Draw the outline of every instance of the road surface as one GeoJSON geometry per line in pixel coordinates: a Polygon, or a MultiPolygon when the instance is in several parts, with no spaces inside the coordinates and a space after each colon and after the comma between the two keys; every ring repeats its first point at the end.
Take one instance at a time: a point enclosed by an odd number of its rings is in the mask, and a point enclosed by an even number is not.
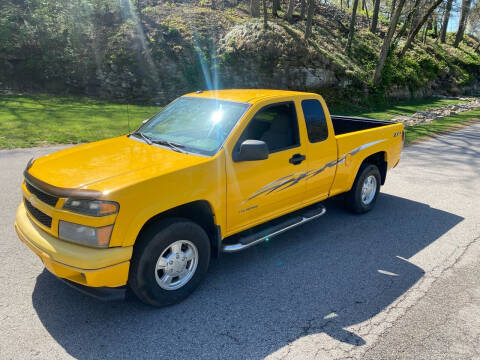
{"type": "Polygon", "coordinates": [[[332,359],[336,358],[397,359],[451,359],[480,358],[480,123],[456,132],[409,147],[404,152],[400,165],[389,173],[375,210],[360,217],[343,211],[340,199],[326,201],[327,214],[318,220],[283,234],[275,239],[240,253],[225,255],[211,265],[207,279],[192,296],[179,305],[161,309],[150,308],[134,300],[116,303],[103,303],[85,296],[66,286],[44,270],[40,260],[18,240],[13,229],[15,209],[21,200],[20,185],[23,169],[31,156],[48,153],[60,147],[0,151],[1,208],[0,213],[0,250],[2,258],[0,269],[0,352],[2,359],[31,358],[35,359],[62,358],[98,359],[103,358],[202,359],[332,359]]]}

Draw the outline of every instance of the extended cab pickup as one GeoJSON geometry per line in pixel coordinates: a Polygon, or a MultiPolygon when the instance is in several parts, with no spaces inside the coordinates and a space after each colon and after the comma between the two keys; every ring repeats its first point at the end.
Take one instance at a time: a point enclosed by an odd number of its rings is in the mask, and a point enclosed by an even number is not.
{"type": "Polygon", "coordinates": [[[20,239],[40,257],[48,270],[71,285],[94,296],[112,299],[123,297],[128,286],[143,302],[157,306],[178,302],[190,294],[205,275],[212,256],[241,250],[323,215],[326,209],[320,202],[343,192],[348,209],[356,213],[363,213],[372,209],[388,170],[397,165],[403,145],[404,131],[402,124],[361,118],[331,116],[322,97],[313,93],[272,90],[221,90],[191,93],[179,98],[164,108],[131,134],[70,148],[30,161],[24,173],[23,200],[17,211],[15,227],[20,239]]]}

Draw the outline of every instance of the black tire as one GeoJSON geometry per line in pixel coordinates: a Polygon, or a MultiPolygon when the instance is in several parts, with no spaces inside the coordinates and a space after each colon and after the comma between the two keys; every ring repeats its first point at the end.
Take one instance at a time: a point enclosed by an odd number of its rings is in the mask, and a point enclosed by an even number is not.
{"type": "Polygon", "coordinates": [[[130,268],[129,279],[129,285],[134,294],[144,303],[158,307],[170,305],[180,302],[191,294],[204,278],[209,266],[211,248],[208,236],[202,227],[195,223],[186,219],[180,218],[173,218],[164,220],[152,225],[144,231],[140,238],[135,246],[130,268]],[[179,240],[186,240],[194,244],[198,252],[197,265],[192,277],[184,285],[177,289],[169,290],[163,288],[157,283],[156,274],[156,270],[157,261],[162,254],[172,244],[179,240]]]}
{"type": "Polygon", "coordinates": [[[362,164],[359,170],[351,190],[347,194],[346,192],[345,202],[347,209],[352,212],[358,214],[362,214],[370,211],[374,207],[379,193],[381,181],[381,177],[379,169],[375,164],[362,164]],[[375,193],[373,198],[370,202],[366,203],[362,200],[362,188],[365,181],[370,176],[374,176],[376,181],[376,186],[375,193]]]}

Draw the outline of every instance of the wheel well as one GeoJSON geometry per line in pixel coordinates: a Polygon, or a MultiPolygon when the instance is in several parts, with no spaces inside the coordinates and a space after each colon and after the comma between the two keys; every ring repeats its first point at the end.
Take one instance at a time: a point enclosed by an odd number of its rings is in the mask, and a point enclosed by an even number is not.
{"type": "Polygon", "coordinates": [[[386,156],[386,152],[380,152],[373,154],[368,157],[362,162],[361,167],[365,164],[372,164],[376,165],[379,169],[381,177],[381,185],[384,185],[386,179],[387,167],[387,163],[385,160],[386,156]]]}
{"type": "Polygon", "coordinates": [[[214,214],[210,204],[206,201],[201,200],[185,204],[179,206],[158,214],[149,219],[143,226],[138,235],[137,239],[141,236],[144,231],[151,225],[166,218],[179,217],[188,219],[200,225],[206,232],[209,237],[211,243],[213,256],[217,257],[220,251],[220,244],[221,240],[220,227],[214,224],[214,214]]]}

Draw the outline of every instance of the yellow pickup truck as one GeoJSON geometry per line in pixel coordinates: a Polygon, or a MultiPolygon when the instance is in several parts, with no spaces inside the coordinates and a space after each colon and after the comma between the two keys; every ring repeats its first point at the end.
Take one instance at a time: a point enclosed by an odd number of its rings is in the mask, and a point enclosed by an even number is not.
{"type": "Polygon", "coordinates": [[[17,211],[15,228],[20,239],[39,256],[49,271],[81,291],[102,299],[118,299],[124,297],[128,288],[142,301],[157,307],[179,302],[190,294],[205,276],[211,258],[223,252],[236,252],[271,238],[280,233],[324,215],[326,210],[321,201],[344,192],[346,207],[356,213],[365,213],[374,207],[380,187],[385,182],[387,171],[398,164],[403,145],[404,129],[402,124],[362,118],[331,116],[322,97],[313,93],[273,90],[220,90],[195,92],[176,99],[131,134],[70,148],[30,161],[26,168],[22,185],[23,200],[17,211]]]}

